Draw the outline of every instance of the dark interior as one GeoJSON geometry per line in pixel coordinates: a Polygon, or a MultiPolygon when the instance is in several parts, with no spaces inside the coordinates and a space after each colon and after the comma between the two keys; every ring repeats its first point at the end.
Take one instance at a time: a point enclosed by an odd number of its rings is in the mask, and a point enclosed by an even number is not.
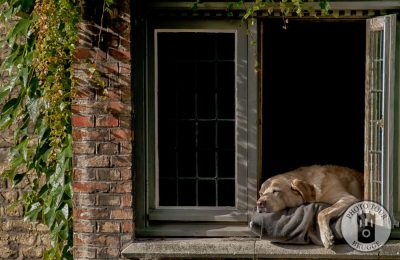
{"type": "Polygon", "coordinates": [[[364,95],[365,62],[365,21],[310,21],[290,20],[286,30],[282,28],[282,19],[271,19],[264,22],[263,47],[263,160],[262,164],[263,172],[262,181],[274,175],[300,167],[315,164],[335,164],[354,168],[363,172],[364,156],[364,95]]]}

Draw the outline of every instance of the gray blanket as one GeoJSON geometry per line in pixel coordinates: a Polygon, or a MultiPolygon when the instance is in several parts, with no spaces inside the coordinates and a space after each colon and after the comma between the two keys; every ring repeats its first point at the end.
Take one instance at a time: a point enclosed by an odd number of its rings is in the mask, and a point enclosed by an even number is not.
{"type": "MultiPolygon", "coordinates": [[[[322,245],[319,228],[317,222],[317,213],[330,205],[319,203],[311,203],[309,204],[305,204],[295,208],[289,208],[278,212],[270,213],[254,213],[252,220],[249,225],[252,232],[264,239],[274,242],[290,244],[308,244],[312,242],[317,245],[322,245]]],[[[335,243],[344,242],[340,227],[341,221],[341,216],[340,218],[331,220],[330,226],[335,238],[335,243]]]]}

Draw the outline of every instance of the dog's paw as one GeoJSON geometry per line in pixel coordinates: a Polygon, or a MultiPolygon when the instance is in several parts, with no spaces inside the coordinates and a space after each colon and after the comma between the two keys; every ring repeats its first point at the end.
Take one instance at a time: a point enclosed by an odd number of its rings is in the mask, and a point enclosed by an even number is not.
{"type": "Polygon", "coordinates": [[[329,249],[333,247],[334,243],[334,236],[330,230],[326,232],[322,232],[321,235],[321,239],[323,244],[325,248],[329,249]]]}

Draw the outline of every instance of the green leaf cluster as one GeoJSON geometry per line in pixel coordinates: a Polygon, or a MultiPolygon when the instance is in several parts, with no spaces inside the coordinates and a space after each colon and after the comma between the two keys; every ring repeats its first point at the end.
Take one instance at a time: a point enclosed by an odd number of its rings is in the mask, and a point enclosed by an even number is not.
{"type": "Polygon", "coordinates": [[[77,37],[77,24],[79,17],[77,10],[78,3],[72,0],[44,0],[40,1],[26,0],[0,0],[0,4],[3,8],[0,14],[0,22],[9,25],[8,32],[4,39],[0,39],[0,48],[9,50],[1,65],[2,77],[2,82],[0,86],[0,101],[3,106],[0,113],[0,130],[10,128],[14,130],[14,142],[8,154],[8,167],[1,175],[10,179],[15,186],[25,179],[29,184],[29,189],[22,196],[24,208],[25,220],[44,223],[48,226],[51,237],[51,247],[44,255],[44,259],[72,259],[72,162],[71,89],[73,84],[71,67],[72,61],[72,55],[77,37]]]}

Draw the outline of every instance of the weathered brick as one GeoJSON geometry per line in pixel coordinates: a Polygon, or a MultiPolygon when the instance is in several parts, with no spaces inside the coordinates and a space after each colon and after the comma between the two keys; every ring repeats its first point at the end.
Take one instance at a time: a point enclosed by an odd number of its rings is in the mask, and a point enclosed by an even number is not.
{"type": "Polygon", "coordinates": [[[119,144],[117,143],[113,143],[107,142],[109,143],[99,143],[97,147],[98,154],[110,155],[114,155],[119,153],[119,144]]]}
{"type": "Polygon", "coordinates": [[[111,191],[113,193],[128,193],[132,192],[132,183],[131,181],[128,181],[124,182],[120,182],[111,184],[110,192],[111,191]]]}
{"type": "Polygon", "coordinates": [[[123,140],[127,141],[132,140],[132,130],[128,129],[112,129],[111,132],[111,139],[114,140],[123,140]]]}
{"type": "Polygon", "coordinates": [[[119,256],[120,251],[116,248],[112,248],[108,247],[110,248],[98,248],[97,250],[97,254],[99,258],[112,259],[117,259],[119,256]]]}
{"type": "Polygon", "coordinates": [[[106,208],[94,208],[89,207],[85,208],[75,208],[74,212],[74,216],[75,220],[89,220],[104,219],[108,219],[110,215],[110,211],[106,208]]]}
{"type": "Polygon", "coordinates": [[[98,180],[105,181],[110,181],[121,180],[121,174],[120,170],[116,169],[111,169],[107,168],[109,169],[98,169],[98,180]]]}
{"type": "Polygon", "coordinates": [[[120,61],[130,61],[131,58],[130,53],[129,51],[123,51],[119,49],[111,48],[109,48],[108,53],[110,55],[114,58],[120,61]]]}
{"type": "Polygon", "coordinates": [[[98,232],[105,233],[113,233],[120,232],[121,228],[120,229],[120,224],[119,222],[111,221],[107,221],[105,222],[99,222],[98,225],[99,227],[98,232]]]}
{"type": "Polygon", "coordinates": [[[73,228],[74,228],[74,232],[85,233],[92,233],[95,231],[96,227],[96,223],[94,222],[82,220],[78,220],[80,221],[74,221],[73,228]]]}
{"type": "Polygon", "coordinates": [[[118,118],[111,116],[100,116],[96,117],[96,127],[117,127],[119,123],[119,122],[118,118]]]}
{"type": "Polygon", "coordinates": [[[74,247],[74,251],[73,256],[74,254],[74,259],[82,258],[85,259],[95,259],[96,257],[96,248],[92,248],[88,247],[84,246],[86,247],[74,247]]]}
{"type": "Polygon", "coordinates": [[[122,180],[132,180],[133,174],[133,172],[131,168],[129,167],[124,168],[120,169],[121,179],[122,180]]]}
{"type": "Polygon", "coordinates": [[[93,142],[74,142],[73,145],[73,150],[74,154],[95,154],[96,150],[96,144],[93,142]]]}
{"type": "Polygon", "coordinates": [[[74,128],[72,132],[73,139],[77,141],[104,141],[109,140],[109,130],[105,129],[80,129],[74,128]]]}
{"type": "MultiPolygon", "coordinates": [[[[109,104],[107,106],[107,110],[111,112],[109,113],[123,115],[128,115],[130,114],[132,109],[131,105],[129,105],[125,103],[115,101],[113,102],[109,102],[109,104]]],[[[122,96],[127,95],[123,91],[122,96]]]]}
{"type": "Polygon", "coordinates": [[[94,127],[94,123],[93,116],[85,116],[73,115],[72,118],[72,126],[75,127],[94,127]]]}
{"type": "Polygon", "coordinates": [[[121,197],[117,195],[99,194],[97,200],[97,205],[102,206],[119,206],[121,202],[120,198],[121,197]]]}
{"type": "Polygon", "coordinates": [[[104,167],[109,167],[111,164],[110,158],[109,156],[101,155],[75,155],[74,158],[74,163],[76,167],[80,168],[91,167],[95,168],[104,167]]]}
{"type": "Polygon", "coordinates": [[[132,143],[130,142],[121,142],[120,145],[120,153],[123,154],[132,154],[132,143]]]}
{"type": "MultiPolygon", "coordinates": [[[[78,194],[73,198],[76,206],[88,206],[95,205],[96,201],[96,195],[92,194],[90,194],[80,193],[82,194],[78,194]]],[[[78,187],[82,188],[81,184],[80,186],[79,184],[78,187]]],[[[78,189],[76,188],[73,190],[77,191],[78,189]]],[[[106,190],[108,190],[108,187],[106,187],[106,190]]]]}
{"type": "Polygon", "coordinates": [[[108,183],[100,182],[74,182],[73,184],[73,188],[75,193],[81,193],[79,192],[89,193],[108,192],[110,188],[110,186],[108,183]]]}
{"type": "Polygon", "coordinates": [[[86,181],[95,180],[96,178],[96,170],[92,168],[88,168],[82,169],[76,168],[73,170],[74,176],[74,180],[79,181],[86,181]]]}
{"type": "Polygon", "coordinates": [[[109,246],[117,248],[119,248],[120,244],[119,245],[120,241],[119,235],[115,235],[107,234],[108,235],[102,234],[88,234],[84,233],[86,234],[76,234],[74,237],[74,245],[81,246],[81,245],[90,246],[109,246]]]}
{"type": "Polygon", "coordinates": [[[122,219],[132,220],[133,218],[133,213],[132,209],[113,209],[112,211],[111,209],[111,214],[110,218],[115,220],[119,219],[123,220],[122,219]]]}
{"type": "Polygon", "coordinates": [[[131,222],[124,222],[121,224],[121,228],[123,233],[133,233],[134,228],[134,224],[133,221],[131,222]]]}
{"type": "Polygon", "coordinates": [[[132,195],[128,194],[124,195],[121,195],[121,206],[124,207],[132,207],[132,201],[133,203],[132,195]]]}
{"type": "Polygon", "coordinates": [[[130,155],[115,155],[111,157],[112,159],[112,163],[111,161],[112,166],[116,167],[131,166],[132,166],[132,156],[130,155]]]}

